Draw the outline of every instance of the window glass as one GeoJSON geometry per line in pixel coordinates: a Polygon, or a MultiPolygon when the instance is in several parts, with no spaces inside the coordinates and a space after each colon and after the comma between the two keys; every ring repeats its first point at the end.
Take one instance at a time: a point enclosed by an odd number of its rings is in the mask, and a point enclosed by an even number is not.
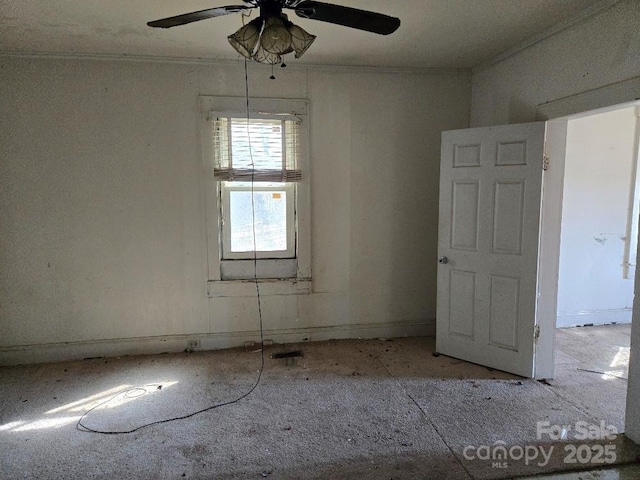
{"type": "Polygon", "coordinates": [[[275,190],[253,192],[253,203],[251,191],[236,190],[230,192],[229,200],[230,244],[231,252],[252,252],[254,248],[254,233],[253,224],[255,208],[255,244],[258,251],[284,251],[288,249],[287,242],[287,192],[275,190]]]}

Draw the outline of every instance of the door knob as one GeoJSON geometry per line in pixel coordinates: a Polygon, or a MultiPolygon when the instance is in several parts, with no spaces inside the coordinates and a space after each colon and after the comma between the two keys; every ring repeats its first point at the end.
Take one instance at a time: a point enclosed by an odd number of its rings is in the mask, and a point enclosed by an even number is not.
{"type": "Polygon", "coordinates": [[[441,264],[447,264],[448,262],[448,258],[445,256],[441,256],[438,261],[441,264]]]}

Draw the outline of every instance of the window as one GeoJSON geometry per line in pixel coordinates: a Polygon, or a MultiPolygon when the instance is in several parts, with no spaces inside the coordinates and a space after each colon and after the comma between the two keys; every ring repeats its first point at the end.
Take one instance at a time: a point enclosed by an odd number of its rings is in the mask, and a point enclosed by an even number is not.
{"type": "Polygon", "coordinates": [[[201,97],[205,162],[208,174],[207,189],[207,214],[209,257],[209,281],[224,281],[250,279],[254,274],[254,256],[258,259],[257,272],[259,278],[274,279],[310,279],[309,216],[309,195],[308,162],[306,151],[307,126],[306,117],[307,101],[300,100],[251,99],[248,115],[244,98],[222,97],[201,97]]]}
{"type": "Polygon", "coordinates": [[[221,184],[219,192],[222,215],[222,234],[221,243],[222,259],[253,259],[254,255],[258,258],[295,258],[296,245],[295,224],[295,183],[302,176],[297,168],[299,119],[293,118],[267,118],[264,114],[257,118],[240,118],[228,117],[217,114],[212,120],[214,163],[214,176],[221,184]]]}
{"type": "Polygon", "coordinates": [[[295,258],[295,211],[294,207],[295,191],[294,184],[290,183],[252,185],[248,183],[239,183],[223,182],[221,189],[222,221],[222,259],[254,258],[254,242],[257,258],[295,258]]]}

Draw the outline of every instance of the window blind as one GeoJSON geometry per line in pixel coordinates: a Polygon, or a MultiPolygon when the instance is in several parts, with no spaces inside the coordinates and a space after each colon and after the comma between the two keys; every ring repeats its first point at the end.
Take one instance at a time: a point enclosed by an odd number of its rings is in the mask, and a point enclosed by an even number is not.
{"type": "Polygon", "coordinates": [[[241,182],[253,181],[260,182],[295,182],[301,180],[301,173],[298,167],[298,160],[300,152],[299,137],[299,121],[292,119],[252,118],[250,119],[211,115],[213,149],[214,177],[218,181],[241,182]]]}

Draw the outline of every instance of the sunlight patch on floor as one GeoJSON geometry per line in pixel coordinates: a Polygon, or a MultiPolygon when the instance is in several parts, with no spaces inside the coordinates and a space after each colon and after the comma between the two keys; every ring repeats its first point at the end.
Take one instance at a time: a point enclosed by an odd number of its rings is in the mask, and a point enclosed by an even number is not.
{"type": "Polygon", "coordinates": [[[123,384],[118,386],[64,405],[47,411],[43,415],[55,415],[51,417],[30,421],[23,420],[13,421],[0,426],[0,431],[20,432],[41,429],[56,428],[76,422],[80,419],[80,414],[92,410],[110,409],[119,407],[135,400],[160,392],[178,383],[178,381],[151,382],[143,386],[135,387],[129,384],[123,384]],[[54,416],[65,412],[66,416],[54,416]],[[70,413],[79,413],[70,417],[70,413]]]}
{"type": "Polygon", "coordinates": [[[124,384],[119,386],[79,400],[45,412],[45,414],[52,414],[64,411],[81,411],[91,407],[91,403],[99,402],[105,399],[109,396],[120,393],[129,389],[133,386],[128,384],[124,384]]]}
{"type": "Polygon", "coordinates": [[[626,378],[627,370],[629,363],[630,347],[618,347],[618,351],[613,358],[609,366],[612,370],[607,370],[603,373],[602,378],[606,380],[611,380],[617,378],[626,378]]]}

